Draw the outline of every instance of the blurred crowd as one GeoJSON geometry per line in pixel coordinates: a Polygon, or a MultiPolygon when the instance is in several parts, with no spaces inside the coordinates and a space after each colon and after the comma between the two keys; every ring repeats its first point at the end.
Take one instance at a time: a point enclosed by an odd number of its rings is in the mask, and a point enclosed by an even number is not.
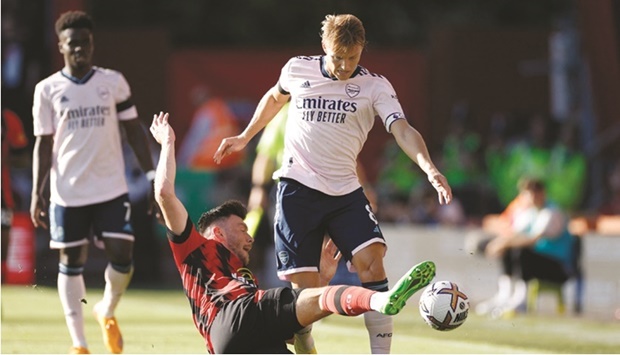
{"type": "Polygon", "coordinates": [[[432,153],[453,188],[455,200],[449,205],[440,205],[425,182],[425,177],[394,144],[388,145],[384,152],[383,167],[376,185],[379,198],[379,219],[386,222],[455,225],[479,225],[483,216],[502,212],[518,194],[517,183],[521,177],[540,178],[547,187],[549,199],[570,215],[597,213],[616,214],[620,213],[618,202],[620,194],[619,159],[605,162],[605,197],[603,202],[594,206],[588,206],[589,178],[589,157],[585,151],[577,122],[573,120],[561,122],[541,113],[520,114],[509,112],[497,112],[488,120],[489,126],[484,132],[472,129],[477,121],[466,102],[457,102],[454,106],[445,137],[439,147],[432,153]]]}
{"type": "MultiPolygon", "coordinates": [[[[490,117],[479,117],[466,100],[455,101],[449,119],[431,118],[436,122],[447,122],[442,141],[429,147],[433,159],[449,181],[454,193],[454,201],[448,205],[440,205],[434,191],[421,171],[391,139],[383,148],[380,169],[375,180],[367,182],[377,195],[377,216],[382,223],[411,223],[433,225],[464,226],[479,225],[484,215],[501,213],[517,195],[517,181],[524,176],[541,179],[546,186],[548,198],[569,214],[620,214],[620,157],[602,158],[589,149],[578,118],[557,119],[544,112],[525,112],[498,111],[490,117]],[[603,162],[593,168],[592,161],[603,162]]],[[[211,157],[222,137],[232,134],[247,124],[255,103],[213,97],[207,85],[188,93],[196,108],[189,132],[179,146],[179,194],[195,220],[197,215],[229,198],[247,200],[252,186],[251,175],[254,148],[247,149],[248,154],[227,160],[227,165],[214,167],[211,157]],[[221,129],[212,134],[215,125],[221,129]]],[[[12,151],[11,159],[4,156],[5,128],[3,116],[3,166],[12,164],[10,173],[16,212],[27,212],[32,188],[32,125],[30,113],[33,88],[37,80],[56,69],[45,58],[49,56],[47,40],[41,33],[48,33],[44,10],[32,2],[31,7],[20,10],[14,19],[9,11],[3,11],[2,106],[17,112],[31,146],[12,151]]],[[[136,279],[151,282],[159,277],[157,260],[161,253],[157,244],[150,242],[158,237],[154,219],[146,214],[146,196],[150,187],[130,149],[125,145],[126,174],[134,213],[132,217],[137,232],[136,247],[148,252],[136,254],[136,263],[145,266],[136,268],[136,279]]],[[[49,236],[37,229],[37,254],[46,255],[49,236]]],[[[310,37],[313,44],[317,35],[312,33],[310,37]]],[[[6,2],[16,7],[17,1],[6,2]]]]}

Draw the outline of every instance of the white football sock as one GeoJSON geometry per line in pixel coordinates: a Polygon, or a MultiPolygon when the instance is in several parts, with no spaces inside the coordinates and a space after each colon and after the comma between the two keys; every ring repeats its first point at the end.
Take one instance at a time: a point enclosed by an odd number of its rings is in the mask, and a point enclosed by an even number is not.
{"type": "Polygon", "coordinates": [[[386,292],[380,292],[380,291],[371,295],[370,302],[370,308],[375,311],[380,312],[380,311],[386,304],[389,300],[389,294],[386,292]]]}
{"type": "Polygon", "coordinates": [[[522,280],[516,280],[514,286],[514,290],[511,296],[507,302],[505,306],[507,310],[516,310],[519,306],[525,302],[527,295],[527,283],[522,280]]]}
{"type": "MultiPolygon", "coordinates": [[[[364,313],[364,320],[369,335],[371,350],[371,354],[388,354],[390,353],[393,328],[393,320],[391,316],[385,315],[375,311],[372,311],[364,313]]],[[[371,296],[371,304],[373,299],[371,296]]]]}
{"type": "Polygon", "coordinates": [[[109,318],[114,316],[114,312],[119,302],[122,295],[126,290],[131,280],[133,273],[133,265],[128,273],[122,273],[116,270],[109,263],[104,271],[104,276],[106,283],[103,298],[95,307],[98,314],[109,318]]]}
{"type": "Polygon", "coordinates": [[[498,281],[498,292],[497,297],[500,302],[504,302],[506,301],[511,297],[512,293],[512,284],[513,284],[511,276],[507,275],[500,275],[498,281]]]}
{"type": "Polygon", "coordinates": [[[84,321],[82,307],[82,300],[85,300],[85,286],[82,274],[71,276],[59,272],[57,282],[58,292],[65,316],[66,323],[71,337],[72,341],[74,347],[88,347],[85,335],[84,326],[84,321]]]}

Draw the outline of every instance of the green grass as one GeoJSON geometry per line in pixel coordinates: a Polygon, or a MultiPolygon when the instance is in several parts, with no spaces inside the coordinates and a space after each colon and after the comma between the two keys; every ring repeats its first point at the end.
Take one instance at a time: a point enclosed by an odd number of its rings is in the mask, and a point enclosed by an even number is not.
{"type": "MultiPolygon", "coordinates": [[[[462,327],[450,332],[440,332],[430,329],[420,318],[415,302],[394,318],[395,324],[392,353],[620,353],[620,324],[616,322],[601,322],[573,317],[533,316],[518,316],[509,320],[490,320],[472,315],[462,327]]],[[[118,307],[117,316],[124,336],[126,353],[158,353],[162,354],[205,353],[206,349],[202,339],[193,325],[188,304],[181,290],[143,290],[130,288],[118,307]]],[[[8,286],[2,285],[2,320],[1,337],[2,353],[67,353],[70,343],[56,290],[48,287],[8,286]]],[[[314,325],[314,335],[318,351],[322,353],[369,353],[368,341],[362,317],[351,318],[331,316],[314,325]]],[[[102,290],[89,290],[87,297],[88,304],[84,308],[86,319],[86,330],[90,350],[94,353],[106,353],[100,338],[99,328],[91,313],[92,307],[99,299],[102,290]]]]}

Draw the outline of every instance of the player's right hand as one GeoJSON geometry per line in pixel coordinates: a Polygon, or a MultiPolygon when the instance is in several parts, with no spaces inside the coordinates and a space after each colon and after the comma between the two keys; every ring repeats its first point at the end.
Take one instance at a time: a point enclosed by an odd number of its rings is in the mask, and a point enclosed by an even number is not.
{"type": "Polygon", "coordinates": [[[32,222],[35,227],[41,227],[48,230],[47,220],[47,214],[43,205],[42,200],[40,196],[34,196],[31,201],[30,213],[32,222]]]}

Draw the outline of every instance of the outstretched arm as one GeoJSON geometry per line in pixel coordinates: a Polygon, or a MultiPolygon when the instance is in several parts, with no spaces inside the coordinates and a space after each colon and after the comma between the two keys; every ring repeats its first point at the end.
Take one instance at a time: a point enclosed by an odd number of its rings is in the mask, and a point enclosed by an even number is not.
{"type": "Polygon", "coordinates": [[[289,95],[282,94],[275,85],[262,97],[250,122],[243,132],[239,135],[223,139],[218,149],[214,155],[215,162],[219,164],[224,157],[234,152],[242,150],[254,136],[268,124],[275,116],[289,99],[289,95]]]}
{"type": "Polygon", "coordinates": [[[176,171],[175,148],[175,135],[174,131],[168,122],[169,114],[161,112],[155,116],[151,125],[150,130],[154,138],[161,146],[161,151],[159,160],[156,171],[154,187],[155,194],[155,198],[159,205],[166,227],[176,235],[180,235],[185,229],[187,223],[188,213],[182,203],[176,195],[174,186],[176,171]]]}
{"type": "Polygon", "coordinates": [[[426,174],[429,181],[438,193],[439,204],[448,204],[452,199],[452,192],[447,180],[439,171],[435,166],[432,161],[426,145],[423,138],[419,132],[409,125],[405,118],[394,122],[391,129],[398,144],[401,148],[426,174]]]}

